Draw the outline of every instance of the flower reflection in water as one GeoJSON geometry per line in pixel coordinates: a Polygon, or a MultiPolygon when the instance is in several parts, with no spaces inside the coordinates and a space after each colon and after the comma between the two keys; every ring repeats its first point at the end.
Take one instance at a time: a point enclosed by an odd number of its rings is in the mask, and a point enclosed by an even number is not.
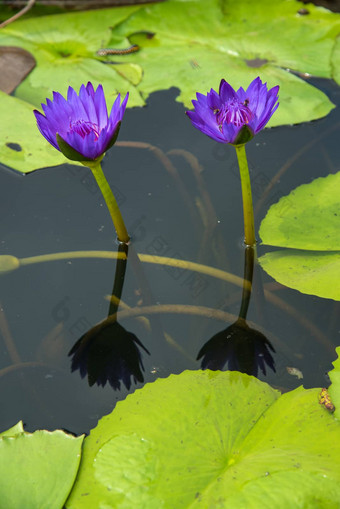
{"type": "Polygon", "coordinates": [[[141,382],[145,381],[142,372],[144,370],[140,348],[149,354],[149,352],[135,335],[128,331],[117,322],[116,317],[122,293],[126,269],[128,250],[127,244],[121,243],[118,249],[120,256],[117,261],[112,298],[107,319],[93,327],[78,340],[68,354],[72,357],[71,368],[72,372],[78,370],[82,378],[88,375],[88,382],[90,386],[95,384],[105,386],[107,382],[116,390],[121,388],[121,381],[129,391],[132,377],[135,383],[141,382]]]}
{"type": "Polygon", "coordinates": [[[72,358],[71,367],[72,371],[79,370],[81,377],[88,376],[88,382],[90,386],[95,384],[103,386],[108,382],[113,388],[119,390],[121,386],[121,381],[129,390],[131,385],[131,376],[135,383],[145,381],[141,370],[144,370],[141,353],[139,346],[144,349],[149,355],[148,351],[134,334],[128,331],[116,321],[111,322],[107,319],[100,329],[96,326],[89,331],[76,342],[69,354],[72,358]]]}
{"type": "Polygon", "coordinates": [[[275,350],[267,338],[260,332],[248,326],[246,319],[251,294],[255,248],[248,246],[245,251],[244,283],[243,287],[242,300],[238,319],[231,325],[222,331],[217,333],[208,341],[203,346],[198,353],[197,360],[202,358],[201,365],[201,369],[222,370],[227,362],[229,370],[236,370],[250,375],[257,376],[259,368],[265,376],[267,374],[266,366],[271,368],[275,373],[275,362],[271,352],[275,352],[275,350]]]}
{"type": "Polygon", "coordinates": [[[270,367],[275,373],[275,363],[270,351],[275,352],[274,348],[265,336],[260,332],[248,326],[245,320],[239,318],[236,322],[222,331],[214,335],[201,349],[196,359],[202,358],[201,365],[202,369],[221,370],[227,362],[229,370],[235,370],[246,373],[250,375],[257,376],[259,367],[264,375],[266,375],[266,365],[270,367]]]}

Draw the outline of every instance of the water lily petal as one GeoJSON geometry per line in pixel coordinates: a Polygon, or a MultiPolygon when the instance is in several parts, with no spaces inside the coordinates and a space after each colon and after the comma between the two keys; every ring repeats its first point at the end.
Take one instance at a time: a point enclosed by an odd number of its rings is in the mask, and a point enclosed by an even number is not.
{"type": "Polygon", "coordinates": [[[50,126],[45,116],[41,114],[38,110],[34,110],[34,114],[36,118],[38,128],[41,133],[47,140],[51,144],[57,149],[59,150],[59,148],[56,140],[56,136],[54,132],[50,128],[50,126]]]}
{"type": "Polygon", "coordinates": [[[79,97],[86,112],[88,118],[90,122],[99,126],[99,122],[98,117],[93,98],[84,85],[82,85],[79,92],[79,97]]]}
{"type": "Polygon", "coordinates": [[[102,129],[107,126],[108,120],[107,106],[106,105],[105,97],[102,85],[99,85],[94,95],[94,99],[93,103],[97,114],[99,128],[102,129]]]}
{"type": "Polygon", "coordinates": [[[237,95],[233,87],[223,79],[220,81],[219,94],[223,103],[224,103],[231,99],[236,98],[237,98],[237,95]]]}

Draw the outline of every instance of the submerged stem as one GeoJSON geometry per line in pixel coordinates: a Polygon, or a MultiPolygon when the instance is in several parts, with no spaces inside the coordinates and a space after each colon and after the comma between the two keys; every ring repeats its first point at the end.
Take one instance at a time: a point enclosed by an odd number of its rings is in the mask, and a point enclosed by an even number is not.
{"type": "Polygon", "coordinates": [[[116,200],[109,185],[102,170],[100,162],[97,162],[90,165],[89,166],[101,191],[111,216],[115,229],[117,233],[118,240],[126,244],[129,242],[130,238],[129,236],[116,200]]]}
{"type": "Polygon", "coordinates": [[[126,254],[125,257],[117,257],[116,267],[115,274],[114,283],[112,293],[112,300],[110,301],[110,305],[108,315],[109,316],[117,312],[120,305],[121,296],[122,294],[125,276],[127,264],[128,250],[129,248],[127,244],[121,243],[118,247],[118,253],[126,254]]]}
{"type": "Polygon", "coordinates": [[[243,205],[244,221],[245,244],[248,246],[255,246],[256,243],[254,225],[254,219],[252,199],[251,186],[248,166],[245,148],[245,145],[235,145],[236,152],[239,166],[241,182],[242,192],[243,205]]]}
{"type": "Polygon", "coordinates": [[[239,318],[246,320],[251,294],[252,288],[252,284],[254,264],[254,248],[250,246],[246,246],[245,251],[244,277],[244,283],[242,295],[242,300],[239,314],[239,318]]]}

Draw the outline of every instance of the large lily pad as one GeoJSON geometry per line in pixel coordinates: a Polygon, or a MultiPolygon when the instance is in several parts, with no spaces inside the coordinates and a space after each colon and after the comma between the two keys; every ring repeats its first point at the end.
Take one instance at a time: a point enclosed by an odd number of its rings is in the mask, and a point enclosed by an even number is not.
{"type": "Polygon", "coordinates": [[[15,95],[39,107],[46,97],[51,97],[53,89],[65,95],[69,86],[79,89],[81,84],[90,80],[95,85],[102,83],[108,99],[111,104],[118,92],[125,95],[130,90],[130,101],[134,106],[145,104],[127,79],[122,78],[117,70],[117,66],[103,64],[95,52],[107,44],[111,36],[111,28],[140,7],[134,6],[84,12],[80,12],[48,16],[19,21],[0,32],[0,41],[2,45],[20,46],[31,52],[37,62],[36,68],[22,85],[17,88],[15,95]]]}
{"type": "MultiPolygon", "coordinates": [[[[234,87],[245,86],[258,75],[271,86],[280,85],[280,107],[271,120],[271,125],[299,123],[324,116],[334,107],[325,94],[297,76],[289,73],[288,68],[305,75],[329,77],[337,73],[335,56],[331,67],[331,56],[340,27],[339,15],[308,5],[309,16],[298,15],[302,4],[294,0],[264,0],[257,2],[246,0],[210,0],[208,9],[205,0],[170,0],[159,4],[133,6],[22,19],[0,31],[0,45],[24,48],[32,54],[38,65],[15,91],[15,96],[37,107],[56,90],[65,95],[68,85],[78,88],[89,80],[95,85],[102,83],[110,106],[118,92],[124,94],[130,92],[129,107],[143,105],[150,92],[176,86],[180,91],[178,99],[189,108],[196,91],[205,92],[212,87],[217,88],[221,78],[227,79],[234,87]],[[140,50],[135,53],[102,57],[97,55],[98,48],[105,47],[127,48],[131,44],[139,44],[140,50]]],[[[13,116],[11,122],[19,137],[31,127],[13,116]]],[[[50,165],[32,147],[32,161],[37,169],[50,165]]],[[[0,161],[9,166],[13,163],[0,148],[0,161]]],[[[24,172],[32,170],[25,165],[21,169],[17,163],[14,168],[24,172]]],[[[50,146],[46,152],[54,150],[50,146]]]]}
{"type": "Polygon", "coordinates": [[[145,31],[154,34],[154,45],[150,40],[141,52],[130,56],[130,62],[142,62],[144,77],[138,88],[144,96],[155,90],[177,86],[181,91],[179,99],[189,108],[196,91],[205,92],[212,87],[216,89],[222,76],[235,86],[246,85],[258,75],[271,86],[280,85],[280,108],[273,117],[270,125],[297,123],[326,115],[332,106],[325,96],[307,83],[288,73],[289,69],[308,75],[332,77],[331,53],[340,29],[340,17],[324,9],[308,6],[309,16],[298,15],[301,6],[299,2],[283,0],[254,2],[250,0],[211,0],[208,8],[205,0],[190,1],[172,0],[164,3],[141,9],[116,28],[113,34],[128,37],[133,41],[134,34],[145,31]]]}
{"type": "Polygon", "coordinates": [[[337,507],[340,503],[340,424],[318,401],[319,389],[305,390],[301,387],[282,396],[268,385],[250,376],[236,372],[212,372],[207,370],[186,372],[148,384],[118,404],[113,412],[104,418],[85,440],[81,467],[73,490],[66,504],[69,509],[143,508],[246,507],[251,509],[264,508],[337,507]]]}
{"type": "Polygon", "coordinates": [[[340,172],[323,178],[319,178],[308,184],[301,185],[287,196],[280,199],[276,204],[272,205],[261,224],[259,233],[264,244],[280,247],[290,248],[268,253],[258,259],[264,270],[280,283],[305,293],[336,300],[340,300],[340,242],[339,229],[340,207],[339,197],[340,193],[340,172]]]}
{"type": "Polygon", "coordinates": [[[8,509],[16,509],[20,508],[31,509],[43,508],[60,509],[65,501],[74,482],[79,465],[83,436],[76,438],[59,430],[53,432],[43,431],[37,431],[32,434],[21,431],[23,427],[19,424],[0,435],[0,493],[1,507],[8,509]]]}

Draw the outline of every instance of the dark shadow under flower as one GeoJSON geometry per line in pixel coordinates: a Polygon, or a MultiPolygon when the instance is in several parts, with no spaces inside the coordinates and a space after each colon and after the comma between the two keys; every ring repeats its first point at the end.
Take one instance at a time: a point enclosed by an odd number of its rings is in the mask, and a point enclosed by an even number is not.
{"type": "Polygon", "coordinates": [[[139,347],[143,348],[149,355],[149,352],[135,335],[124,328],[116,321],[110,318],[92,328],[77,341],[69,353],[72,358],[71,368],[72,372],[79,370],[81,377],[88,376],[88,382],[90,386],[96,384],[100,386],[105,386],[107,382],[116,390],[121,388],[121,381],[129,390],[131,386],[131,376],[135,383],[145,381],[141,370],[144,370],[141,353],[139,347]]]}
{"type": "Polygon", "coordinates": [[[202,358],[201,365],[201,369],[222,370],[225,364],[228,363],[228,369],[232,371],[238,371],[246,373],[257,377],[259,368],[265,376],[266,374],[266,365],[275,372],[275,362],[270,352],[276,351],[268,340],[261,332],[249,327],[244,319],[239,318],[235,323],[213,336],[210,340],[206,342],[198,353],[197,360],[202,358]]]}

